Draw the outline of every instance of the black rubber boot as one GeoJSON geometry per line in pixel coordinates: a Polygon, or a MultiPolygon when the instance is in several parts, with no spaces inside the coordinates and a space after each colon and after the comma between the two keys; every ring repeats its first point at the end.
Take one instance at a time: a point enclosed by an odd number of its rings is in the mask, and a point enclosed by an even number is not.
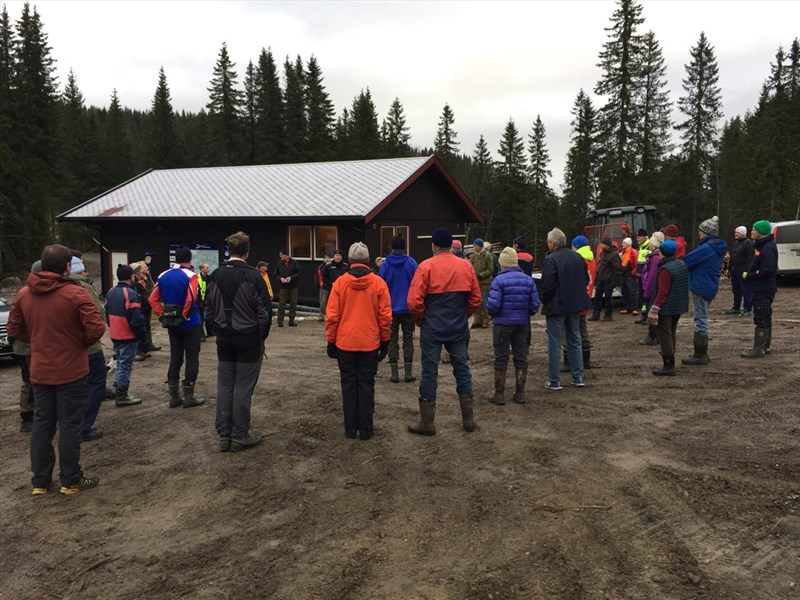
{"type": "Polygon", "coordinates": [[[600,312],[598,311],[594,311],[591,316],[592,317],[589,317],[588,321],[599,321],[600,319],[600,312]]]}
{"type": "Polygon", "coordinates": [[[526,403],[525,391],[525,387],[527,376],[527,368],[522,369],[515,369],[515,389],[514,402],[522,404],[526,403]]]}
{"type": "Polygon", "coordinates": [[[413,374],[413,363],[407,361],[404,365],[404,380],[406,383],[415,381],[416,377],[413,374]]]}
{"type": "Polygon", "coordinates": [[[659,368],[653,370],[652,373],[657,376],[675,376],[675,360],[674,355],[662,355],[663,362],[663,366],[659,368]]]}
{"type": "Polygon", "coordinates": [[[708,333],[694,333],[694,353],[680,362],[685,365],[705,365],[709,363],[710,359],[708,355],[708,333]]]}
{"type": "Polygon", "coordinates": [[[593,368],[590,361],[591,355],[591,350],[589,349],[584,349],[582,352],[583,356],[584,370],[591,369],[593,368]]]}
{"type": "Polygon", "coordinates": [[[771,328],[766,328],[767,334],[767,341],[765,346],[764,351],[767,355],[771,353],[771,344],[772,332],[772,328],[770,327],[771,328]]]}
{"type": "Polygon", "coordinates": [[[563,373],[567,373],[571,372],[571,368],[570,368],[568,356],[567,350],[563,351],[563,362],[560,368],[560,372],[563,373]]]}
{"type": "Polygon", "coordinates": [[[170,395],[169,404],[169,408],[176,408],[181,406],[183,402],[180,393],[180,381],[168,381],[169,391],[169,397],[170,395]]]}
{"type": "Polygon", "coordinates": [[[184,380],[182,385],[183,391],[183,408],[189,408],[199,406],[205,404],[205,399],[194,396],[195,388],[195,382],[188,382],[184,380]]]}
{"type": "Polygon", "coordinates": [[[506,370],[502,370],[494,369],[494,395],[488,400],[492,403],[498,405],[502,405],[506,404],[504,395],[506,383],[506,370]]]}
{"type": "Polygon", "coordinates": [[[394,383],[400,383],[399,372],[399,367],[398,363],[390,363],[390,367],[391,371],[390,381],[394,383]]]}
{"type": "Polygon", "coordinates": [[[473,395],[467,396],[460,396],[459,400],[462,417],[462,428],[467,432],[474,432],[476,425],[473,412],[473,395]]]}
{"type": "Polygon", "coordinates": [[[412,433],[428,436],[432,436],[436,433],[434,421],[435,415],[435,400],[427,400],[421,397],[419,400],[420,418],[419,423],[408,425],[408,431],[412,433]]]}
{"type": "Polygon", "coordinates": [[[762,358],[766,356],[766,351],[765,353],[768,337],[768,330],[765,328],[761,328],[757,327],[755,330],[754,340],[754,344],[752,349],[746,352],[741,352],[741,357],[746,358],[762,358]]]}

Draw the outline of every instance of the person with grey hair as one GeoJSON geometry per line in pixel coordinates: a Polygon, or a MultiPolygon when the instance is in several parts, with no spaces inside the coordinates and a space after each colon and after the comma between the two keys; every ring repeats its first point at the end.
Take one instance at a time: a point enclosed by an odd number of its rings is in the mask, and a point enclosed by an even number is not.
{"type": "Polygon", "coordinates": [[[566,236],[560,229],[555,228],[548,233],[547,244],[549,252],[545,260],[541,281],[541,295],[548,336],[548,380],[544,388],[551,390],[560,390],[560,355],[562,331],[566,329],[568,359],[572,376],[571,384],[578,387],[584,387],[584,370],[580,324],[580,312],[592,309],[592,304],[587,295],[587,289],[590,279],[585,261],[580,255],[566,247],[566,236]]]}

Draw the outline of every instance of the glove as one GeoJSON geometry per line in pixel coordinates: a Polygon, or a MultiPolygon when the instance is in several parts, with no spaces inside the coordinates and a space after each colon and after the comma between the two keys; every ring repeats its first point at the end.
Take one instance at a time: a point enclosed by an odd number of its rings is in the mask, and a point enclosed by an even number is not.
{"type": "Polygon", "coordinates": [[[747,279],[748,273],[749,272],[743,272],[742,274],[742,278],[745,279],[747,279]]]}
{"type": "Polygon", "coordinates": [[[378,363],[385,359],[388,353],[389,341],[381,341],[378,351],[378,363]]]}
{"type": "Polygon", "coordinates": [[[648,313],[647,317],[647,321],[649,325],[657,326],[658,322],[658,317],[661,308],[653,306],[648,313]]]}
{"type": "Polygon", "coordinates": [[[338,350],[334,342],[329,342],[327,345],[327,354],[329,358],[336,359],[338,358],[338,350]]]}
{"type": "Polygon", "coordinates": [[[161,323],[162,327],[166,328],[168,327],[167,320],[166,316],[163,314],[158,317],[159,322],[161,323]]]}

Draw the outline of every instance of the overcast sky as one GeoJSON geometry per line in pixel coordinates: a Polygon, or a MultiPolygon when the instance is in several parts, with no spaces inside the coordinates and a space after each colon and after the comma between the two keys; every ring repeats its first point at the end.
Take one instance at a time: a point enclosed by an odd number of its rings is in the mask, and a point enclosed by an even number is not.
{"type": "MultiPolygon", "coordinates": [[[[414,146],[432,146],[443,104],[452,106],[461,152],[471,154],[482,133],[495,156],[507,121],[512,117],[526,141],[538,113],[545,124],[555,191],[559,191],[569,139],[572,103],[581,88],[591,93],[601,74],[596,64],[615,5],[614,1],[466,2],[306,2],[34,1],[47,32],[61,85],[72,68],[88,105],[106,106],[115,87],[124,107],[149,110],[161,65],[165,68],[174,109],[197,112],[207,104],[207,89],[221,45],[226,42],[242,85],[247,62],[256,61],[262,47],[270,47],[281,66],[286,56],[317,57],[338,115],[362,88],[370,88],[381,122],[395,96],[401,98],[414,146]]],[[[725,120],[754,107],[779,44],[787,48],[800,33],[800,1],[710,1],[644,0],[642,33],[652,29],[661,45],[667,63],[669,88],[673,102],[683,93],[681,84],[690,50],[704,30],[717,55],[725,120]]],[[[5,2],[12,23],[20,18],[23,2],[5,2]]]]}

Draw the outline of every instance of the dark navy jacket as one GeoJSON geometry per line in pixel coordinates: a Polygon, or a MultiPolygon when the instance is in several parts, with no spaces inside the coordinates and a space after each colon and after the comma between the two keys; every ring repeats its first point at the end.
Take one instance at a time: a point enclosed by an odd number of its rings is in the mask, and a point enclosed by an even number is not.
{"type": "Polygon", "coordinates": [[[526,325],[530,322],[530,316],[536,314],[540,306],[540,302],[536,286],[532,278],[524,273],[519,265],[502,269],[492,283],[489,293],[487,306],[489,314],[493,316],[493,323],[497,325],[505,325],[509,326],[526,325]]]}
{"type": "Polygon", "coordinates": [[[776,243],[772,234],[755,241],[755,257],[749,269],[746,281],[752,292],[762,294],[776,294],[777,288],[778,252],[776,243]]]}
{"type": "Polygon", "coordinates": [[[689,270],[689,289],[710,301],[714,299],[718,290],[722,265],[727,248],[726,242],[718,236],[710,235],[700,241],[697,247],[683,257],[683,261],[689,270]]]}
{"type": "Polygon", "coordinates": [[[551,315],[558,315],[576,313],[593,309],[592,303],[587,294],[587,286],[590,280],[586,264],[582,256],[566,247],[559,247],[546,257],[544,264],[541,282],[542,302],[544,306],[542,314],[551,315]]]}
{"type": "Polygon", "coordinates": [[[144,340],[146,335],[145,323],[139,295],[129,283],[120,282],[106,294],[106,315],[110,328],[110,336],[113,341],[121,341],[128,342],[136,340],[144,340]]]}
{"type": "Polygon", "coordinates": [[[380,268],[379,275],[387,284],[390,294],[393,314],[409,314],[407,299],[410,284],[417,269],[418,265],[415,260],[403,252],[396,254],[392,251],[385,259],[380,268]]]}

